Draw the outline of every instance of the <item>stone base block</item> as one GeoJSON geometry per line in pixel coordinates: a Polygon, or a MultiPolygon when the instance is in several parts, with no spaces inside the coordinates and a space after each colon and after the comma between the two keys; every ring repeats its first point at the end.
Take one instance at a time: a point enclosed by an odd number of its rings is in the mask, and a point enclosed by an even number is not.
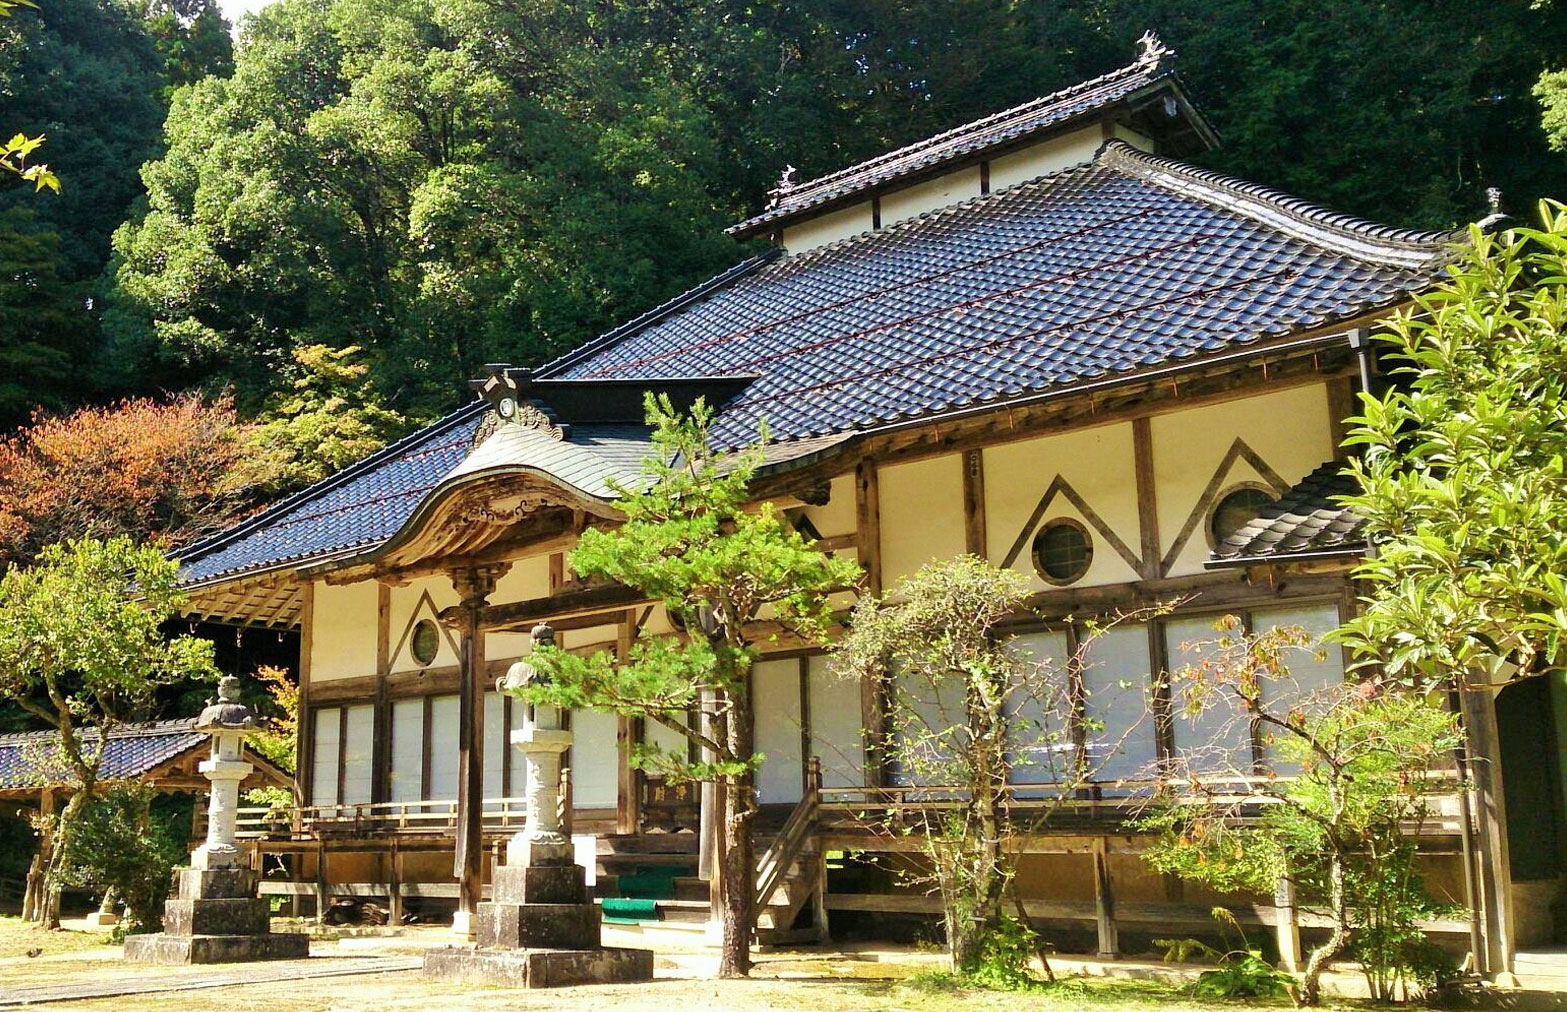
{"type": "Polygon", "coordinates": [[[112,912],[105,912],[101,910],[88,914],[85,920],[89,926],[100,927],[111,927],[118,924],[118,915],[112,912]]]}
{"type": "Polygon", "coordinates": [[[623,983],[649,981],[653,976],[653,951],[648,949],[596,948],[574,950],[544,949],[505,951],[456,948],[428,949],[423,959],[423,973],[426,978],[454,983],[523,988],[536,988],[599,983],[623,983]]]}
{"type": "Polygon", "coordinates": [[[599,948],[601,913],[597,906],[590,903],[540,904],[480,903],[477,915],[477,943],[482,948],[509,949],[555,949],[586,950],[599,948]]]}
{"type": "Polygon", "coordinates": [[[215,936],[266,934],[269,930],[270,910],[269,900],[262,898],[223,898],[191,899],[182,898],[166,901],[163,920],[167,934],[174,936],[206,935],[215,936]]]}
{"type": "Polygon", "coordinates": [[[494,870],[492,895],[496,904],[582,904],[592,902],[585,888],[585,869],[573,863],[561,866],[528,867],[506,865],[494,870]]]}
{"type": "Polygon", "coordinates": [[[250,899],[256,896],[259,877],[253,870],[241,867],[207,869],[183,868],[176,871],[176,895],[184,899],[250,899]]]}
{"type": "Polygon", "coordinates": [[[171,965],[222,963],[306,958],[309,954],[309,937],[295,932],[274,934],[177,936],[168,934],[131,935],[126,938],[124,956],[127,961],[171,965]]]}

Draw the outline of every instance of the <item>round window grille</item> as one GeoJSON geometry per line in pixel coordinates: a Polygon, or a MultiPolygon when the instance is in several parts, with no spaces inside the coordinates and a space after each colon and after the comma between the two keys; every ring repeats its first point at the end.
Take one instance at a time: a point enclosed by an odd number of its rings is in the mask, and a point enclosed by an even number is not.
{"type": "Polygon", "coordinates": [[[1262,509],[1274,502],[1274,497],[1266,490],[1253,486],[1244,486],[1231,491],[1220,497],[1210,516],[1209,530],[1212,543],[1216,546],[1259,515],[1262,509]]]}
{"type": "Polygon", "coordinates": [[[1070,518],[1057,518],[1046,523],[1035,536],[1033,542],[1033,558],[1036,570],[1045,581],[1058,585],[1070,584],[1082,578],[1090,567],[1093,555],[1093,545],[1087,529],[1080,523],[1070,518]]]}
{"type": "Polygon", "coordinates": [[[439,650],[439,631],[435,623],[427,618],[415,624],[411,639],[411,651],[416,662],[422,666],[427,666],[435,660],[439,650]]]}

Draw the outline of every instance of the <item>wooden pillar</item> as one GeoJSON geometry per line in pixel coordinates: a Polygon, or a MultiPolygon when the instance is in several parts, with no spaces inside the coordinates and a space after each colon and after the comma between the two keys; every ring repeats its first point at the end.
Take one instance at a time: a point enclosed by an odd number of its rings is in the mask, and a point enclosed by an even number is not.
{"type": "MultiPolygon", "coordinates": [[[[312,795],[314,724],[314,716],[310,700],[313,639],[314,582],[306,584],[302,590],[300,652],[298,667],[298,681],[295,770],[294,785],[296,806],[307,805],[312,795]]],[[[301,818],[297,810],[293,817],[292,834],[297,838],[303,832],[301,818]]]]}
{"type": "Polygon", "coordinates": [[[390,670],[390,629],[391,587],[383,582],[378,582],[377,627],[375,685],[372,716],[372,767],[371,802],[380,803],[390,800],[391,735],[391,717],[387,686],[387,680],[390,670]]]}
{"type": "Polygon", "coordinates": [[[1299,972],[1303,964],[1303,958],[1295,887],[1290,870],[1287,866],[1275,885],[1275,927],[1277,943],[1282,968],[1289,973],[1299,972]]]}
{"type": "Polygon", "coordinates": [[[390,864],[389,885],[389,921],[391,926],[396,927],[403,923],[405,905],[402,887],[403,875],[402,855],[398,847],[396,836],[392,837],[389,860],[390,864]]]}
{"type": "Polygon", "coordinates": [[[1500,751],[1495,711],[1494,693],[1487,684],[1476,687],[1465,687],[1461,692],[1466,743],[1473,786],[1477,869],[1480,882],[1483,932],[1487,953],[1487,968],[1493,982],[1514,983],[1514,928],[1504,788],[1501,777],[1500,751]]]}
{"type": "Polygon", "coordinates": [[[1095,881],[1096,922],[1098,942],[1098,955],[1102,958],[1117,958],[1119,954],[1118,930],[1115,918],[1113,889],[1108,862],[1108,841],[1103,837],[1096,839],[1093,854],[1095,881]]]}
{"type": "Polygon", "coordinates": [[[452,574],[452,582],[460,597],[460,636],[461,669],[459,691],[458,780],[454,877],[458,880],[459,903],[453,924],[454,933],[464,938],[474,938],[477,908],[481,899],[483,874],[482,825],[483,816],[484,698],[487,679],[484,636],[478,615],[505,569],[505,565],[468,567],[452,574]]]}
{"type": "Polygon", "coordinates": [[[988,559],[988,549],[986,519],[985,478],[982,449],[964,451],[962,458],[962,483],[965,530],[965,549],[967,553],[981,559],[988,559]]]}
{"type": "Polygon", "coordinates": [[[875,461],[863,458],[856,466],[857,551],[859,563],[865,571],[866,590],[871,594],[879,596],[882,592],[881,549],[879,526],[879,485],[875,461]]]}
{"type": "MultiPolygon", "coordinates": [[[[640,828],[641,774],[629,764],[633,746],[641,742],[642,720],[628,716],[619,716],[617,727],[618,780],[617,785],[617,833],[625,835],[636,834],[640,828]]],[[[628,609],[623,615],[619,626],[617,640],[617,660],[623,663],[628,659],[636,629],[636,612],[628,609]]]]}
{"type": "Polygon", "coordinates": [[[1132,423],[1135,477],[1140,531],[1140,557],[1139,576],[1144,580],[1159,579],[1163,574],[1162,553],[1159,533],[1151,419],[1145,416],[1134,419],[1132,423]]]}

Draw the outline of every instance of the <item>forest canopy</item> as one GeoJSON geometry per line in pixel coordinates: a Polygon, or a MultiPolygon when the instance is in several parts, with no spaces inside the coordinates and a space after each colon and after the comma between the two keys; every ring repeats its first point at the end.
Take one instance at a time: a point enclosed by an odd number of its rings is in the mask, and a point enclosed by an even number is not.
{"type": "MultiPolygon", "coordinates": [[[[41,0],[39,8],[0,23],[0,84],[7,129],[45,135],[62,196],[0,189],[0,271],[26,285],[25,305],[0,297],[0,423],[22,424],[33,410],[183,391],[231,395],[240,419],[269,425],[268,453],[304,453],[325,419],[347,411],[354,452],[452,408],[483,361],[541,362],[739,260],[750,251],[722,235],[723,226],[756,210],[787,164],[805,179],[1122,65],[1149,28],[1176,50],[1187,87],[1224,139],[1203,163],[1349,212],[1398,225],[1450,228],[1486,214],[1485,188],[1499,186],[1514,211],[1566,190],[1567,156],[1550,149],[1541,111],[1557,98],[1567,19],[1555,4],[1508,0],[1482,5],[1232,0],[988,0],[753,3],[640,0],[588,5],[560,0],[501,5],[472,0],[279,0],[245,19],[234,42],[212,0],[41,0]]],[[[300,483],[344,462],[337,451],[327,458],[278,461],[300,483]]]]}

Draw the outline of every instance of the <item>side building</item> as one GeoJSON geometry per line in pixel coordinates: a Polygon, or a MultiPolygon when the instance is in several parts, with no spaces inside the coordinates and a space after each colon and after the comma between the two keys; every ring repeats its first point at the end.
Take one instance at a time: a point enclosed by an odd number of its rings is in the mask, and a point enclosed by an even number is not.
{"type": "MultiPolygon", "coordinates": [[[[483,892],[491,844],[521,818],[521,761],[505,744],[518,715],[493,682],[529,645],[527,629],[547,619],[570,650],[617,649],[674,630],[661,608],[623,589],[578,582],[564,560],[580,531],[617,522],[609,476],[632,476],[651,445],[640,412],[645,390],[721,405],[714,436],[726,448],[748,445],[764,418],[774,438],[756,487],[829,551],[855,553],[876,592],[931,560],[970,551],[1031,579],[1036,613],[1016,629],[1040,654],[1065,654],[1091,617],[1178,598],[1185,603],[1162,620],[1121,626],[1095,643],[1088,682],[1150,684],[1227,612],[1258,628],[1292,623],[1327,632],[1355,602],[1349,571],[1364,546],[1357,520],[1335,504],[1344,424],[1370,358],[1365,333],[1440,275],[1455,237],[1370,224],[1176,160],[1217,142],[1154,38],[1128,67],[813,181],[780,183],[765,211],[730,230],[772,248],[534,372],[497,366],[475,382],[481,396],[444,419],[185,553],[183,573],[199,618],[302,631],[299,810],[287,825],[257,826],[259,848],[291,856],[297,881],[278,890],[457,899],[461,916],[483,892]]],[[[899,849],[854,821],[867,798],[896,781],[861,745],[879,718],[874,695],[831,678],[821,653],[782,644],[755,671],[761,801],[777,826],[802,803],[810,806],[790,881],[764,906],[761,937],[778,940],[935,908],[888,873],[899,849]],[[869,853],[870,858],[829,872],[826,853],[869,853]]],[[[701,798],[628,768],[628,744],[669,734],[603,713],[577,712],[569,757],[575,832],[598,837],[601,892],[659,863],[691,866],[660,902],[664,916],[708,917],[699,863],[701,798]]],[[[1150,873],[1112,785],[1068,827],[1032,836],[1019,878],[1030,915],[1117,952],[1120,934],[1206,923],[1213,901],[1150,873]]],[[[1458,904],[1505,897],[1486,927],[1512,941],[1550,935],[1548,904],[1560,872],[1555,730],[1561,687],[1542,683],[1503,720],[1504,754],[1549,755],[1552,770],[1529,773],[1540,798],[1514,841],[1512,871],[1469,846],[1458,815],[1437,820],[1426,841],[1432,887],[1458,904]]],[[[1104,775],[1121,780],[1211,738],[1214,728],[1164,706],[1156,713],[1094,713],[1119,749],[1104,775]]],[[[1300,923],[1288,904],[1264,896],[1233,908],[1287,937],[1300,923]]],[[[1308,686],[1344,678],[1341,656],[1298,667],[1308,686]]],[[[1465,945],[1467,922],[1432,924],[1465,945]]]]}

